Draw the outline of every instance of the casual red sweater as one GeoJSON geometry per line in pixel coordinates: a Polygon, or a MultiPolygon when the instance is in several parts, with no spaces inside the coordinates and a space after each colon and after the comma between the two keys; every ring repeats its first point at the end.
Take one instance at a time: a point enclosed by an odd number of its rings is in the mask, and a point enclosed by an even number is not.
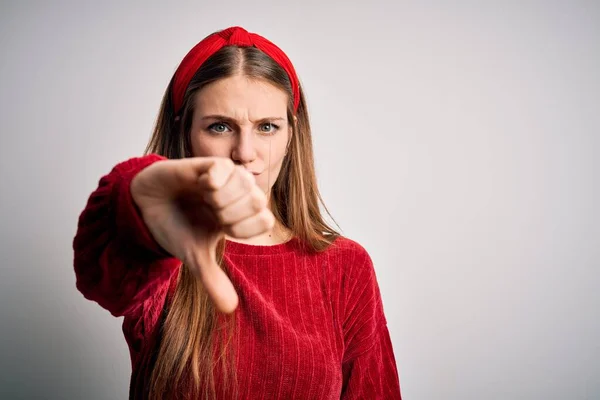
{"type": "MultiPolygon", "coordinates": [[[[225,261],[240,300],[236,313],[237,382],[240,399],[401,399],[397,368],[374,268],[368,253],[356,242],[340,236],[325,252],[313,253],[305,251],[299,238],[273,246],[257,246],[228,241],[225,248],[225,261]]],[[[121,162],[110,173],[103,177],[80,216],[74,243],[74,266],[78,288],[86,298],[97,302],[115,316],[124,316],[123,331],[130,350],[132,366],[130,398],[145,398],[153,363],[152,359],[164,310],[176,285],[180,261],[168,255],[151,236],[130,194],[130,183],[135,174],[163,157],[150,155],[121,162]]]]}

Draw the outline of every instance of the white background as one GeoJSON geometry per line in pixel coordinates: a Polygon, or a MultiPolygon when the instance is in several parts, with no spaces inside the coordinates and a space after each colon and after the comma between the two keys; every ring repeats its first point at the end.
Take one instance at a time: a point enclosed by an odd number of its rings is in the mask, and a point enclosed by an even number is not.
{"type": "Polygon", "coordinates": [[[263,2],[242,0],[173,2],[38,2],[14,0],[0,4],[0,176],[1,180],[0,397],[8,399],[126,399],[131,365],[119,321],[76,291],[71,247],[78,217],[99,178],[118,162],[144,151],[164,90],[179,61],[192,46],[210,32],[237,24],[273,40],[290,55],[306,91],[313,123],[318,178],[326,203],[346,235],[366,247],[375,263],[394,346],[405,400],[600,399],[600,217],[599,213],[600,87],[600,5],[594,1],[415,2],[375,1],[263,2]]]}

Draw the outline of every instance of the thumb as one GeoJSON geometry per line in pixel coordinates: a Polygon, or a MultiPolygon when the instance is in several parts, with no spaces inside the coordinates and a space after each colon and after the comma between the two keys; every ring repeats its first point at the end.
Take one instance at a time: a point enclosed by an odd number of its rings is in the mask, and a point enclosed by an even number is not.
{"type": "Polygon", "coordinates": [[[223,313],[230,314],[237,308],[239,301],[238,296],[232,283],[226,274],[216,261],[216,251],[217,245],[222,235],[211,235],[204,240],[196,245],[192,260],[193,265],[190,265],[193,271],[201,280],[209,296],[218,310],[223,313]]]}

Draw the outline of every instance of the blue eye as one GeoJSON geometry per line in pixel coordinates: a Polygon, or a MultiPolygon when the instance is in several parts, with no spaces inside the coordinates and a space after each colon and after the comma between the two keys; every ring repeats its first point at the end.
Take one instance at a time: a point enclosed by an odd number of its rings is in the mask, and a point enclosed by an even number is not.
{"type": "Polygon", "coordinates": [[[222,123],[212,123],[208,128],[208,130],[218,134],[222,134],[227,132],[229,128],[226,124],[222,123]]]}
{"type": "Polygon", "coordinates": [[[272,123],[263,123],[259,128],[260,132],[263,133],[270,134],[274,134],[279,128],[280,127],[272,123]]]}

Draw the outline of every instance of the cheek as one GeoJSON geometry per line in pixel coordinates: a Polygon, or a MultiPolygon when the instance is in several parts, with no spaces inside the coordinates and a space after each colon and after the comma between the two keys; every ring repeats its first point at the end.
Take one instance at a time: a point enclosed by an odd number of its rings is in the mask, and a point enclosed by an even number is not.
{"type": "Polygon", "coordinates": [[[281,159],[279,160],[271,160],[271,165],[259,176],[257,180],[257,184],[262,188],[265,193],[272,189],[276,181],[281,173],[281,170],[283,163],[281,159]]]}
{"type": "Polygon", "coordinates": [[[265,163],[268,164],[268,167],[271,172],[280,170],[282,164],[285,157],[285,154],[287,139],[283,137],[277,138],[273,138],[271,144],[265,146],[263,157],[262,157],[265,163]]]}
{"type": "Polygon", "coordinates": [[[212,139],[207,137],[197,134],[191,137],[192,156],[197,157],[211,157],[216,156],[225,157],[229,157],[229,154],[227,148],[217,141],[211,140],[212,139]]]}
{"type": "Polygon", "coordinates": [[[258,184],[265,192],[271,189],[279,176],[282,168],[285,157],[285,147],[279,148],[274,141],[271,148],[270,160],[269,157],[269,151],[268,146],[261,156],[265,166],[264,170],[265,172],[260,175],[257,181],[258,184]]]}
{"type": "Polygon", "coordinates": [[[276,155],[272,155],[272,157],[270,165],[268,169],[269,169],[271,176],[271,186],[274,182],[278,177],[280,175],[284,160],[285,160],[285,156],[283,152],[281,153],[276,155]]]}

